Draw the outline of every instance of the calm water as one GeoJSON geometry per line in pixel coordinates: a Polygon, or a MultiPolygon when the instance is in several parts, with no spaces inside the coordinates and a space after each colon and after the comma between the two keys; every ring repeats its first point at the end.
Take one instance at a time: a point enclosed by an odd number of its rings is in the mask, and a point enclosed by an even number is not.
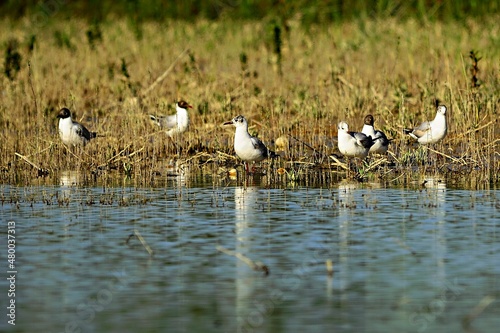
{"type": "Polygon", "coordinates": [[[259,186],[186,186],[171,182],[160,188],[71,186],[75,180],[66,175],[61,186],[1,187],[0,240],[0,331],[33,332],[445,332],[492,332],[500,327],[500,220],[498,216],[500,190],[472,191],[447,188],[443,182],[427,188],[381,188],[375,184],[332,183],[326,188],[307,188],[269,189],[259,186]],[[16,327],[8,324],[7,239],[7,221],[15,221],[16,243],[16,327]],[[269,267],[270,275],[251,269],[243,260],[219,251],[219,246],[269,267]],[[478,314],[467,327],[462,320],[472,313],[478,314]],[[326,259],[333,262],[333,277],[327,274],[326,259]]]}

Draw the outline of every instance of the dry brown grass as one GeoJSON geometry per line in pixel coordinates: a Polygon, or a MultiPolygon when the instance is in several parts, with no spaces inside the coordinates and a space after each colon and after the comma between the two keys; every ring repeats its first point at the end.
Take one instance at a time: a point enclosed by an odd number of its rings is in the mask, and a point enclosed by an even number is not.
{"type": "MultiPolygon", "coordinates": [[[[336,124],[345,119],[352,129],[361,130],[364,115],[371,113],[376,117],[375,126],[394,139],[388,158],[392,163],[392,172],[380,171],[375,176],[395,179],[401,172],[430,169],[466,178],[471,172],[480,173],[485,183],[497,183],[500,166],[498,116],[500,77],[500,29],[497,16],[488,21],[419,24],[415,21],[402,22],[397,20],[355,22],[304,31],[296,22],[289,22],[290,31],[283,34],[281,63],[275,53],[270,25],[266,23],[213,22],[144,24],[142,40],[137,40],[126,22],[118,20],[102,25],[103,40],[92,49],[86,39],[87,22],[77,20],[54,22],[35,32],[22,23],[0,22],[0,42],[14,38],[18,40],[23,66],[14,81],[1,77],[0,134],[0,167],[4,182],[16,181],[15,173],[33,168],[14,153],[21,154],[38,166],[52,173],[69,169],[95,171],[115,169],[138,176],[160,174],[171,160],[188,160],[194,165],[207,162],[213,165],[234,164],[234,160],[223,154],[232,154],[233,129],[221,127],[222,123],[241,113],[250,121],[251,131],[272,147],[278,136],[288,137],[290,145],[278,165],[295,170],[290,161],[301,161],[310,166],[338,170],[325,155],[336,153],[336,124]],[[401,129],[435,116],[434,102],[436,98],[449,107],[448,119],[450,126],[448,136],[425,157],[426,163],[414,153],[415,148],[401,133],[401,129]],[[147,114],[174,113],[174,102],[180,97],[192,103],[191,126],[176,149],[165,135],[149,123],[147,114]],[[59,142],[56,113],[63,106],[70,107],[78,120],[101,135],[80,151],[72,152],[59,142]],[[483,58],[478,62],[480,88],[471,88],[468,53],[476,49],[483,58]],[[148,89],[185,49],[189,49],[176,63],[165,79],[152,89],[148,89]],[[56,30],[67,36],[72,47],[57,46],[54,37],[56,30]],[[36,34],[36,46],[31,54],[24,46],[32,34],[36,34]],[[300,140],[321,153],[315,153],[300,140]]],[[[378,171],[365,168],[368,176],[378,171]]]]}

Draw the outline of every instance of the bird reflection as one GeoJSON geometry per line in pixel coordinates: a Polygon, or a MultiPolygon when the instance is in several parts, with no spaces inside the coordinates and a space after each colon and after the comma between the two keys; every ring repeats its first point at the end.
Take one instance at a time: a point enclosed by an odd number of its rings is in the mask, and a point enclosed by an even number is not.
{"type": "Polygon", "coordinates": [[[347,295],[346,291],[349,284],[349,236],[349,229],[353,215],[352,208],[356,206],[355,193],[360,184],[356,182],[343,181],[339,185],[338,197],[339,199],[339,213],[338,217],[339,229],[339,253],[338,274],[335,275],[336,279],[339,284],[339,288],[341,293],[341,301],[347,301],[347,295]]]}
{"type": "MultiPolygon", "coordinates": [[[[255,187],[245,187],[235,187],[235,228],[236,238],[235,251],[247,257],[251,257],[252,243],[252,231],[251,224],[258,219],[258,213],[255,207],[257,199],[259,188],[255,187]]],[[[251,310],[251,301],[253,298],[252,292],[255,286],[257,276],[251,268],[240,260],[236,260],[236,313],[238,332],[245,332],[247,317],[251,310]]]]}
{"type": "Polygon", "coordinates": [[[78,185],[79,179],[79,171],[72,170],[68,170],[66,171],[62,171],[60,175],[60,182],[59,182],[62,187],[69,187],[78,185]]]}
{"type": "Polygon", "coordinates": [[[188,184],[189,175],[190,171],[190,167],[188,164],[179,162],[179,160],[171,161],[166,167],[166,173],[167,181],[172,182],[174,186],[182,187],[186,187],[188,184]]]}
{"type": "Polygon", "coordinates": [[[445,212],[446,196],[446,184],[443,178],[434,175],[425,177],[423,184],[427,191],[426,192],[429,202],[428,207],[434,211],[436,218],[436,230],[433,245],[433,253],[435,257],[436,267],[436,280],[444,284],[446,283],[445,257],[447,249],[446,238],[445,212]]]}
{"type": "Polygon", "coordinates": [[[81,181],[81,179],[79,171],[72,170],[68,170],[66,171],[62,171],[59,178],[59,183],[61,188],[61,192],[60,194],[63,199],[69,199],[71,195],[72,189],[73,188],[77,186],[81,181]]]}

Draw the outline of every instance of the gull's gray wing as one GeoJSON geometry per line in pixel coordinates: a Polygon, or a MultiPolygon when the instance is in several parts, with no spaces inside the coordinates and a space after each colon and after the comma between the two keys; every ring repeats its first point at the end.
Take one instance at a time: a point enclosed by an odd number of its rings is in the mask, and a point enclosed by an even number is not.
{"type": "Polygon", "coordinates": [[[368,136],[360,132],[349,132],[350,135],[354,138],[355,138],[359,145],[363,146],[365,148],[369,148],[373,145],[373,141],[371,137],[372,136],[368,136]]]}
{"type": "Polygon", "coordinates": [[[158,126],[163,129],[168,129],[173,128],[177,126],[177,119],[176,115],[172,115],[166,116],[161,115],[159,116],[149,115],[150,119],[158,126]]]}
{"type": "Polygon", "coordinates": [[[261,140],[256,137],[251,137],[251,142],[255,149],[263,150],[267,150],[266,147],[261,140]]]}
{"type": "Polygon", "coordinates": [[[389,144],[389,141],[385,134],[385,133],[382,132],[377,130],[376,132],[375,130],[375,137],[371,139],[373,139],[373,141],[377,141],[381,142],[382,145],[385,146],[389,144]]]}
{"type": "Polygon", "coordinates": [[[95,133],[91,133],[82,125],[80,123],[74,122],[73,126],[77,135],[84,138],[88,141],[92,138],[95,137],[95,133]]]}
{"type": "Polygon", "coordinates": [[[426,134],[426,132],[430,130],[431,126],[431,123],[427,121],[425,121],[417,127],[413,129],[412,134],[413,134],[417,137],[421,137],[426,134]]]}
{"type": "Polygon", "coordinates": [[[417,135],[415,136],[420,136],[424,135],[424,133],[431,129],[431,124],[429,121],[425,121],[413,129],[413,134],[417,135]],[[416,134],[418,133],[423,133],[420,135],[416,134]]]}
{"type": "Polygon", "coordinates": [[[269,151],[265,145],[261,140],[256,137],[251,137],[251,141],[254,148],[259,150],[263,155],[266,159],[269,155],[269,151]]]}

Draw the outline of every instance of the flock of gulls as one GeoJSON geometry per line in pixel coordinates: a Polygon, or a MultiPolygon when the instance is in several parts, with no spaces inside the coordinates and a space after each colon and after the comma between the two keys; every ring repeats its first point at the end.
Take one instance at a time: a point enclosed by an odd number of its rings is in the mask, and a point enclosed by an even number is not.
{"type": "MultiPolygon", "coordinates": [[[[346,157],[366,158],[369,154],[386,154],[390,141],[384,133],[374,128],[374,118],[371,114],[364,117],[364,125],[361,132],[349,131],[349,125],[343,120],[338,125],[338,149],[346,157]]],[[[236,155],[244,162],[248,171],[248,162],[259,162],[269,157],[278,157],[273,151],[269,150],[261,140],[248,132],[248,122],[244,116],[239,115],[223,124],[235,126],[234,147],[236,155]]],[[[438,143],[447,135],[446,105],[439,105],[434,120],[424,122],[412,129],[404,129],[404,133],[416,140],[422,145],[438,143]]],[[[83,146],[96,136],[96,132],[91,132],[81,124],[72,119],[70,109],[62,108],[58,114],[59,122],[59,132],[62,142],[68,146],[83,146]]],[[[186,131],[189,126],[189,120],[188,109],[193,107],[182,100],[176,103],[176,114],[167,116],[149,116],[152,121],[161,128],[165,130],[167,135],[171,138],[186,131]]]]}

